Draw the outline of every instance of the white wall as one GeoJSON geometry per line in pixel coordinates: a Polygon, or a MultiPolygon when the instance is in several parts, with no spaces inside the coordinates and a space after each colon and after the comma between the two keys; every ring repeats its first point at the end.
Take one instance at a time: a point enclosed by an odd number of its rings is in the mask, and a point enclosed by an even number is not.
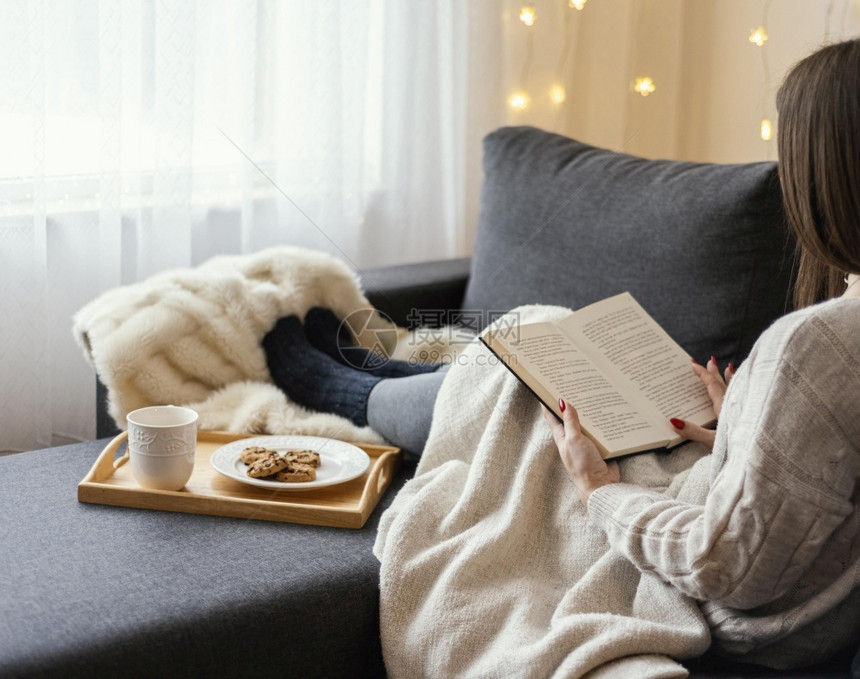
{"type": "Polygon", "coordinates": [[[777,158],[775,138],[768,142],[760,138],[760,120],[765,116],[777,123],[774,96],[788,67],[825,42],[860,36],[860,0],[589,0],[581,12],[568,7],[566,0],[534,0],[538,20],[530,30],[519,21],[519,8],[528,3],[506,0],[503,21],[508,45],[506,67],[508,89],[515,92],[525,82],[533,100],[529,108],[520,112],[509,108],[509,124],[529,124],[557,131],[596,145],[645,156],[717,162],[744,162],[777,158]],[[640,74],[652,77],[658,89],[646,98],[632,91],[631,82],[640,74]],[[550,102],[546,93],[554,81],[563,80],[568,97],[562,106],[550,102]],[[769,37],[762,48],[749,41],[750,32],[764,23],[769,37]],[[531,63],[527,68],[528,31],[533,31],[531,63]]]}

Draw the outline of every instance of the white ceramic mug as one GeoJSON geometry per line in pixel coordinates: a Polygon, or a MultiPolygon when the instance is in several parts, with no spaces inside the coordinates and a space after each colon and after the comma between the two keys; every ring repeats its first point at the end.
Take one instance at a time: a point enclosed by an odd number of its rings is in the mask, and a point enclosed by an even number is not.
{"type": "Polygon", "coordinates": [[[196,438],[198,414],[191,409],[173,406],[154,406],[137,409],[127,415],[128,431],[128,449],[132,475],[139,484],[146,488],[164,490],[178,490],[185,486],[193,470],[196,446],[196,438]]]}

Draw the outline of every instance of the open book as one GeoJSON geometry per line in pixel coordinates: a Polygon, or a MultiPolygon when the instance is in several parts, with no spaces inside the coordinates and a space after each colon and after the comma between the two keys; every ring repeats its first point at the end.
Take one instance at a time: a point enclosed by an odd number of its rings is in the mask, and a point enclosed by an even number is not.
{"type": "Polygon", "coordinates": [[[511,323],[486,332],[479,338],[556,416],[561,417],[557,399],[563,398],[577,408],[584,433],[594,441],[605,459],[675,445],[684,441],[671,426],[668,418],[677,417],[706,427],[716,420],[711,400],[704,385],[691,368],[691,358],[627,292],[580,309],[557,321],[525,324],[511,323]]]}

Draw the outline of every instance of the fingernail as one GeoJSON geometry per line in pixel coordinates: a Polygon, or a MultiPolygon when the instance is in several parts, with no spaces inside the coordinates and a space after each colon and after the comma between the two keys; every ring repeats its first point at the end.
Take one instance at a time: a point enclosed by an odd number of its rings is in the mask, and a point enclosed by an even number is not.
{"type": "Polygon", "coordinates": [[[563,412],[565,411],[565,401],[561,398],[559,398],[559,402],[558,400],[560,410],[563,412]]]}
{"type": "Polygon", "coordinates": [[[714,363],[716,366],[716,360],[714,356],[712,355],[710,358],[710,362],[714,363]]]}
{"type": "Polygon", "coordinates": [[[692,358],[691,361],[693,364],[698,365],[699,365],[695,358],[692,358]]]}
{"type": "Polygon", "coordinates": [[[670,422],[675,429],[683,430],[685,426],[685,422],[683,420],[675,418],[670,418],[670,422]]]}
{"type": "Polygon", "coordinates": [[[733,373],[735,372],[735,367],[734,369],[733,363],[730,362],[728,366],[728,370],[733,373]]]}

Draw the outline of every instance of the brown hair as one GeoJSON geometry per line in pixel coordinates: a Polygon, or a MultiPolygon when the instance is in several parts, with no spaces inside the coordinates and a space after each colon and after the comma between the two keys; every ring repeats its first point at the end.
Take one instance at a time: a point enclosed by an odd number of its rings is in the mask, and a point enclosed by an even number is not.
{"type": "Polygon", "coordinates": [[[827,46],[805,58],[791,69],[777,94],[779,169],[786,215],[797,237],[799,258],[798,278],[795,287],[795,306],[801,307],[838,295],[844,290],[843,272],[860,273],[860,40],[852,40],[827,46]]]}

